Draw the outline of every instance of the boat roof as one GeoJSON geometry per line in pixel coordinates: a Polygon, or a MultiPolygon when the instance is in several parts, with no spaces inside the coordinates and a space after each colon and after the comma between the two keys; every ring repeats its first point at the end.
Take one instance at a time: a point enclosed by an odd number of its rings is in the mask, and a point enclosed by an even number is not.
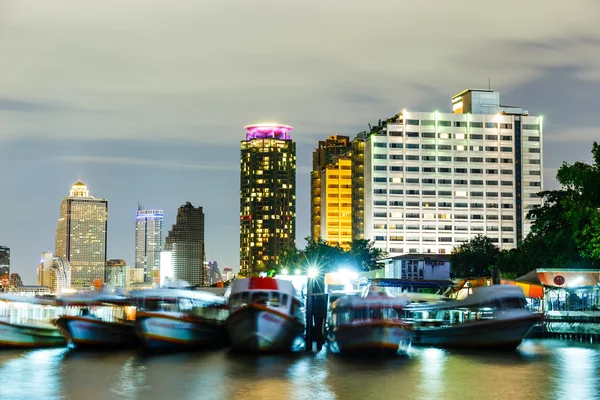
{"type": "Polygon", "coordinates": [[[77,295],[60,297],[56,300],[62,305],[70,306],[83,305],[106,304],[114,304],[125,305],[130,303],[131,299],[128,297],[120,295],[98,294],[85,296],[77,294],[77,295]]]}
{"type": "Polygon", "coordinates": [[[7,294],[0,294],[0,301],[8,302],[23,303],[57,306],[58,303],[56,298],[38,297],[25,296],[21,295],[7,294]]]}
{"type": "Polygon", "coordinates": [[[375,307],[373,306],[388,307],[403,307],[410,303],[410,299],[404,295],[394,296],[384,291],[371,291],[364,296],[348,295],[344,296],[333,302],[332,309],[346,307],[364,307],[368,306],[375,307]]]}
{"type": "Polygon", "coordinates": [[[428,303],[412,304],[407,307],[410,308],[414,311],[423,311],[435,309],[435,310],[446,309],[467,308],[477,306],[484,305],[494,300],[500,300],[510,298],[519,298],[525,300],[525,297],[523,291],[520,287],[511,285],[492,285],[490,286],[484,286],[476,288],[473,293],[463,300],[457,301],[449,301],[437,303],[428,303]]]}
{"type": "Polygon", "coordinates": [[[276,291],[286,293],[293,296],[296,296],[296,290],[291,282],[286,280],[277,279],[269,277],[250,277],[248,278],[237,279],[231,282],[231,295],[241,292],[252,291],[276,291]]]}
{"type": "Polygon", "coordinates": [[[195,290],[191,290],[168,288],[159,288],[157,289],[153,289],[130,291],[130,297],[138,299],[141,298],[187,298],[222,304],[226,302],[224,298],[209,292],[195,290]]]}

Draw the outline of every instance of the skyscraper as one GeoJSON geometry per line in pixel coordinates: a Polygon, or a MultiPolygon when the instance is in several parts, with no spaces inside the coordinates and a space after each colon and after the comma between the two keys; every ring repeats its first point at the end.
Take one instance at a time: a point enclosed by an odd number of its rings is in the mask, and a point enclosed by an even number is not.
{"type": "Polygon", "coordinates": [[[10,248],[4,246],[0,246],[0,285],[4,288],[8,287],[8,285],[10,274],[10,248]]]}
{"type": "Polygon", "coordinates": [[[136,221],[135,260],[135,268],[142,268],[144,272],[144,281],[159,283],[160,259],[160,253],[163,247],[164,241],[163,227],[164,221],[164,217],[163,210],[145,210],[139,207],[137,212],[136,221]]]}
{"type": "Polygon", "coordinates": [[[204,272],[204,260],[205,256],[204,237],[204,215],[202,207],[195,208],[189,201],[183,206],[179,207],[175,223],[165,239],[165,250],[167,255],[170,251],[170,268],[173,276],[164,278],[176,279],[185,281],[193,286],[203,286],[205,281],[204,272]]]}
{"type": "Polygon", "coordinates": [[[536,192],[542,191],[542,117],[532,116],[521,108],[500,105],[499,93],[488,90],[465,90],[452,98],[453,113],[423,112],[404,111],[377,127],[365,140],[364,195],[364,225],[365,239],[375,240],[375,246],[384,249],[392,256],[408,253],[450,253],[454,247],[479,234],[485,234],[502,249],[514,248],[529,233],[531,222],[525,219],[526,213],[534,206],[542,203],[536,192]]]}
{"type": "Polygon", "coordinates": [[[66,289],[70,288],[71,275],[69,262],[64,258],[56,257],[50,252],[43,252],[40,264],[37,271],[37,286],[47,286],[52,293],[60,293],[66,289]]]}
{"type": "Polygon", "coordinates": [[[351,207],[352,203],[351,156],[352,146],[349,137],[336,135],[328,138],[324,141],[319,141],[318,146],[313,153],[313,169],[311,173],[311,235],[313,240],[321,237],[331,245],[339,245],[347,248],[352,239],[352,218],[351,207]]]}
{"type": "Polygon", "coordinates": [[[55,246],[55,256],[64,258],[71,264],[71,287],[79,289],[89,288],[97,280],[103,281],[106,258],[108,200],[95,198],[90,195],[87,186],[80,181],[71,187],[70,196],[63,199],[61,205],[60,218],[57,226],[55,246]]]}
{"type": "Polygon", "coordinates": [[[246,125],[246,139],[241,142],[241,157],[240,220],[240,275],[249,276],[260,270],[265,270],[278,265],[280,251],[295,244],[296,165],[295,144],[289,136],[290,126],[275,124],[246,125]]]}

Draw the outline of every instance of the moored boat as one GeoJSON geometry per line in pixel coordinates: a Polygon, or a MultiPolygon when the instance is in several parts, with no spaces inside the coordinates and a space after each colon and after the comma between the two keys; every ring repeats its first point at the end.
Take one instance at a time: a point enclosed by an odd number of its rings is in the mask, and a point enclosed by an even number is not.
{"type": "Polygon", "coordinates": [[[305,331],[305,320],[302,301],[290,281],[276,279],[268,277],[251,277],[232,281],[229,299],[230,316],[227,320],[227,328],[234,348],[242,350],[263,352],[274,351],[288,351],[292,350],[294,343],[305,331]]]}
{"type": "Polygon", "coordinates": [[[65,346],[66,340],[58,329],[51,321],[61,314],[62,310],[58,305],[55,299],[51,299],[10,295],[0,295],[0,347],[27,347],[31,348],[65,346]]]}
{"type": "Polygon", "coordinates": [[[127,297],[117,296],[98,295],[93,297],[64,297],[59,300],[64,306],[64,313],[54,323],[59,328],[71,347],[82,348],[105,348],[134,347],[139,344],[134,325],[135,317],[135,308],[127,297]]]}
{"type": "Polygon", "coordinates": [[[173,348],[202,348],[219,347],[225,344],[227,336],[224,323],[228,315],[226,300],[222,297],[206,292],[190,290],[166,288],[136,291],[131,292],[133,303],[137,306],[136,313],[136,330],[145,348],[155,350],[173,348]]]}
{"type": "Polygon", "coordinates": [[[412,330],[413,334],[411,340],[413,344],[428,346],[474,348],[495,350],[506,349],[516,349],[527,335],[540,320],[540,316],[532,313],[526,308],[526,299],[521,288],[509,285],[493,285],[478,288],[473,294],[460,301],[450,301],[442,303],[416,304],[407,306],[409,318],[413,325],[412,330]]]}
{"type": "Polygon", "coordinates": [[[402,296],[395,297],[385,292],[370,290],[362,296],[351,295],[343,297],[335,301],[331,307],[331,315],[328,334],[329,348],[333,353],[364,355],[387,355],[406,354],[410,346],[410,325],[403,320],[404,314],[404,307],[409,303],[408,299],[402,296]]]}

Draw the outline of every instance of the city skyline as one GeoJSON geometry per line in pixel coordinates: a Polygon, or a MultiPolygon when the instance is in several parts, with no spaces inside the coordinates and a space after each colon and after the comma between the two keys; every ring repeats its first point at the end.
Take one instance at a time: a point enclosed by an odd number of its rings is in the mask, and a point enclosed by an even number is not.
{"type": "Polygon", "coordinates": [[[52,5],[10,1],[0,6],[3,15],[0,48],[4,55],[4,73],[0,78],[0,170],[5,171],[0,200],[0,245],[11,247],[11,270],[20,273],[26,283],[34,283],[40,253],[52,249],[58,203],[67,187],[80,178],[93,188],[96,195],[111,201],[107,258],[124,258],[133,266],[134,234],[132,228],[138,201],[165,210],[165,225],[175,222],[175,209],[186,200],[202,205],[206,214],[206,257],[238,270],[239,136],[246,124],[269,119],[293,125],[297,147],[297,246],[303,247],[302,238],[310,235],[310,183],[311,155],[318,141],[335,134],[350,136],[403,109],[448,111],[448,95],[466,87],[488,87],[488,77],[507,103],[526,105],[533,115],[544,115],[544,188],[555,188],[554,174],[562,161],[590,161],[590,144],[598,135],[594,101],[600,93],[598,44],[594,18],[600,12],[599,3],[583,0],[548,8],[541,2],[508,1],[494,11],[494,18],[475,1],[438,5],[434,16],[427,5],[380,2],[337,7],[311,3],[280,7],[259,0],[251,5],[240,3],[241,11],[224,22],[215,17],[227,12],[224,4],[205,9],[192,2],[180,2],[178,6],[155,4],[140,18],[136,2],[118,2],[108,14],[105,9],[58,1],[52,5]],[[275,25],[246,29],[248,18],[268,15],[275,25]],[[367,29],[356,29],[370,20],[380,21],[367,29]],[[466,18],[470,23],[457,30],[455,25],[466,18]],[[156,59],[156,48],[164,49],[164,57],[156,59]],[[398,24],[400,14],[412,16],[398,24]],[[454,32],[441,37],[432,31],[454,32]],[[417,58],[406,63],[409,53],[417,58]],[[306,30],[307,23],[319,29],[306,30]]]}

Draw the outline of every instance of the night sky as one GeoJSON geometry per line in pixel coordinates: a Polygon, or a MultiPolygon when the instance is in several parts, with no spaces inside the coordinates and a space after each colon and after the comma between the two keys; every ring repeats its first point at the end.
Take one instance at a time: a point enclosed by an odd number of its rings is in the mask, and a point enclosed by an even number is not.
{"type": "Polygon", "coordinates": [[[0,244],[12,249],[12,270],[20,273],[26,284],[35,284],[35,273],[42,251],[54,250],[54,238],[61,200],[79,178],[87,184],[93,196],[109,199],[108,256],[134,262],[135,213],[139,201],[147,208],[164,208],[166,229],[174,223],[177,208],[187,201],[205,208],[207,259],[239,269],[239,143],[244,137],[244,125],[267,121],[293,125],[292,137],[297,143],[297,236],[300,247],[309,232],[309,175],[312,153],[317,141],[335,133],[353,136],[375,122],[405,109],[450,112],[450,97],[466,88],[486,88],[491,77],[491,87],[501,93],[501,103],[522,106],[534,115],[544,114],[544,188],[556,188],[554,175],[563,160],[590,162],[592,140],[600,140],[597,118],[600,101],[600,1],[506,0],[502,2],[421,0],[410,2],[393,0],[347,1],[146,0],[60,1],[0,0],[0,244]]]}

